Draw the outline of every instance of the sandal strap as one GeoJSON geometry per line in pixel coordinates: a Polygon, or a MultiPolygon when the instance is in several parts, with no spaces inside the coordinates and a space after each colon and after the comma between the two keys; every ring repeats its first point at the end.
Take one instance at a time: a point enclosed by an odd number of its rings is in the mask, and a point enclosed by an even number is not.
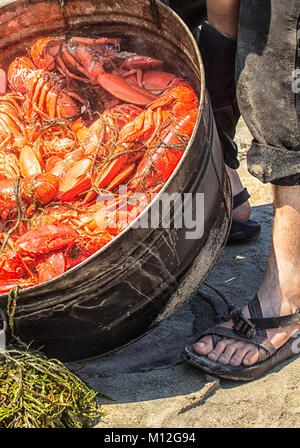
{"type": "MultiPolygon", "coordinates": [[[[249,319],[244,316],[240,310],[233,311],[231,314],[231,317],[235,325],[234,324],[233,330],[238,334],[243,335],[247,337],[252,337],[252,335],[257,334],[257,331],[262,330],[285,327],[300,322],[300,312],[295,313],[284,316],[276,317],[262,318],[264,317],[252,317],[255,316],[263,316],[258,296],[257,298],[257,294],[251,302],[250,302],[248,306],[251,317],[249,319]]],[[[260,336],[266,336],[261,333],[260,336]]]]}
{"type": "MultiPolygon", "coordinates": [[[[263,315],[259,300],[257,295],[255,295],[255,297],[249,302],[248,307],[249,313],[251,317],[251,319],[254,319],[263,318],[263,315]]],[[[266,329],[257,329],[256,327],[256,334],[262,337],[267,338],[267,334],[266,329]]]]}
{"type": "Polygon", "coordinates": [[[277,328],[286,327],[300,322],[300,313],[298,312],[296,313],[279,317],[264,318],[258,319],[251,319],[252,323],[254,324],[256,329],[260,330],[261,329],[266,329],[277,328]]]}
{"type": "Polygon", "coordinates": [[[242,191],[233,197],[233,210],[235,209],[247,201],[250,197],[250,195],[246,187],[242,191]]]}

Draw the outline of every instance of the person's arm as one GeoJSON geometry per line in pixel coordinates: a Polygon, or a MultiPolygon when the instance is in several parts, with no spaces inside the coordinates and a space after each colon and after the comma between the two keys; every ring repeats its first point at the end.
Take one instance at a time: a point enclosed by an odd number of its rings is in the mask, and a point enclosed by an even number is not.
{"type": "Polygon", "coordinates": [[[222,33],[235,40],[237,39],[239,16],[240,0],[206,0],[207,10],[208,22],[215,28],[222,33]]]}

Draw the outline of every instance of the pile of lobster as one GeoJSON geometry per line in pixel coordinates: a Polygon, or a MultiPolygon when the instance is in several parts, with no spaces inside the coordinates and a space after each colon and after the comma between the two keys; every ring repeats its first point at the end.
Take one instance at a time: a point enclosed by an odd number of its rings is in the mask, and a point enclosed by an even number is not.
{"type": "Polygon", "coordinates": [[[191,86],[184,80],[163,70],[163,61],[121,50],[120,39],[73,37],[69,39],[57,38],[39,39],[28,51],[28,56],[18,57],[10,64],[7,74],[0,69],[0,293],[4,293],[15,287],[25,288],[52,279],[81,262],[108,243],[137,217],[169,178],[182,156],[194,128],[198,111],[198,100],[191,86]]]}

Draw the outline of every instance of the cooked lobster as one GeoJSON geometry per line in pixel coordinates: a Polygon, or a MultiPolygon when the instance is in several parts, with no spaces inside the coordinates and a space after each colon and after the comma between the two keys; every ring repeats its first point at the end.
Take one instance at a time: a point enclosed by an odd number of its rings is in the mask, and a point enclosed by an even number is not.
{"type": "Polygon", "coordinates": [[[95,39],[75,36],[69,39],[59,38],[38,39],[29,51],[29,57],[21,56],[12,61],[7,74],[0,72],[0,294],[17,287],[26,288],[52,279],[86,259],[107,244],[134,221],[168,180],[182,156],[193,131],[198,115],[198,99],[193,89],[187,82],[173,74],[163,70],[163,62],[157,59],[121,50],[121,39],[102,37],[95,39]]]}
{"type": "Polygon", "coordinates": [[[18,92],[26,95],[26,99],[23,105],[23,110],[25,118],[30,122],[34,121],[38,115],[44,118],[67,117],[77,117],[82,113],[86,111],[88,107],[88,103],[87,99],[83,99],[77,92],[79,88],[78,84],[74,81],[69,81],[59,74],[36,69],[31,60],[26,57],[21,57],[15,59],[11,64],[8,71],[8,80],[11,87],[18,92]]]}
{"type": "MultiPolygon", "coordinates": [[[[153,72],[153,68],[162,68],[164,63],[160,60],[124,51],[120,51],[120,39],[112,38],[104,38],[94,39],[79,37],[73,37],[69,39],[56,39],[48,38],[38,40],[30,51],[30,55],[36,67],[47,71],[56,70],[68,78],[86,83],[93,83],[98,84],[114,96],[123,101],[126,102],[144,106],[151,102],[156,96],[147,87],[151,77],[156,77],[156,73],[162,83],[162,76],[158,72],[153,72]],[[151,70],[151,74],[147,76],[147,80],[143,88],[143,70],[151,70]],[[137,83],[132,82],[128,82],[126,78],[131,77],[136,74],[137,83]]],[[[174,75],[170,74],[165,74],[164,84],[168,83],[173,79],[174,75]]]]}

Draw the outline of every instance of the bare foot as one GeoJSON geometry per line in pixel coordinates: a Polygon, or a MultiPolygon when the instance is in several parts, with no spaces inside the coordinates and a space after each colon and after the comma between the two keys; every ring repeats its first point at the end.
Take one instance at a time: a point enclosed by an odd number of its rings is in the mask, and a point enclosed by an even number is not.
{"type": "MultiPolygon", "coordinates": [[[[255,364],[259,358],[259,353],[262,349],[253,344],[232,338],[224,338],[213,348],[213,340],[212,336],[208,335],[202,338],[193,345],[193,350],[198,353],[206,356],[210,359],[225,365],[240,366],[241,364],[248,366],[255,364]]],[[[283,328],[267,330],[268,341],[269,340],[277,350],[288,341],[292,335],[300,329],[300,321],[299,323],[283,328]]],[[[281,316],[297,312],[299,310],[294,306],[283,306],[278,314],[278,308],[270,301],[260,301],[261,306],[264,317],[268,317],[281,316]]],[[[222,327],[232,329],[233,323],[231,320],[221,325],[222,327]]],[[[242,311],[245,317],[249,318],[250,314],[247,305],[242,311]]],[[[278,304],[280,307],[280,302],[278,304]]]]}
{"type": "MultiPolygon", "coordinates": [[[[266,271],[258,293],[262,310],[263,317],[269,317],[282,316],[295,313],[300,310],[300,186],[282,187],[274,187],[274,219],[272,245],[266,271]]],[[[259,349],[252,343],[225,338],[217,344],[214,349],[213,345],[212,336],[204,336],[193,347],[194,351],[220,363],[235,366],[243,365],[248,366],[255,364],[259,356],[259,349]]],[[[288,327],[267,330],[267,336],[276,349],[280,348],[300,327],[300,322],[288,327]]],[[[232,328],[234,324],[230,320],[221,326],[232,328]]],[[[250,317],[247,306],[242,310],[245,317],[250,317]]]]}

